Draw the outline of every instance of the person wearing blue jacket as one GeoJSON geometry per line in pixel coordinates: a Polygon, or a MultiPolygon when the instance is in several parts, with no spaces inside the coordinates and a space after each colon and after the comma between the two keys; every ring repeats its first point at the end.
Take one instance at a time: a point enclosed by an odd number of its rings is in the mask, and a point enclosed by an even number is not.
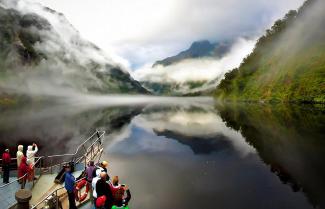
{"type": "Polygon", "coordinates": [[[67,190],[69,203],[69,209],[77,209],[75,201],[75,198],[74,189],[76,181],[75,178],[72,174],[70,165],[66,165],[65,168],[65,189],[67,190]]]}

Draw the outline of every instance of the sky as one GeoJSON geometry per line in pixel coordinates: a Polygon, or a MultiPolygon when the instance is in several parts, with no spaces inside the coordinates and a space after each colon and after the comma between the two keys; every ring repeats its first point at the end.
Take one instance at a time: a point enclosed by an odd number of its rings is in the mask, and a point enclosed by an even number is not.
{"type": "Polygon", "coordinates": [[[33,0],[60,12],[62,12],[72,24],[81,34],[86,39],[94,43],[101,48],[108,54],[113,54],[120,58],[120,62],[132,70],[139,69],[158,60],[174,55],[190,46],[193,41],[204,40],[209,40],[213,42],[241,38],[246,37],[251,38],[260,36],[266,28],[270,27],[275,20],[281,18],[289,9],[297,9],[303,2],[303,0],[226,0],[113,0],[33,0]]]}

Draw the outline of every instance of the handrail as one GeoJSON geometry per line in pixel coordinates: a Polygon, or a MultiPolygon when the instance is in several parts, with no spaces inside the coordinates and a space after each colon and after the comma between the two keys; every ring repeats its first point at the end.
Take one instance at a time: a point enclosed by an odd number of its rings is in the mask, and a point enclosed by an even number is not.
{"type": "MultiPolygon", "coordinates": [[[[52,196],[55,192],[57,197],[57,192],[60,190],[66,188],[63,186],[59,188],[51,192],[50,194],[45,197],[40,201],[31,207],[31,209],[35,209],[41,204],[47,200],[52,196]]],[[[103,131],[101,135],[99,135],[97,139],[89,146],[85,154],[86,155],[81,156],[77,161],[81,160],[84,157],[88,157],[86,156],[89,151],[90,147],[92,147],[105,135],[105,131],[103,131]]],[[[82,180],[86,178],[84,177],[79,180],[75,182],[77,183],[82,180]]],[[[74,153],[77,154],[77,153],[78,152],[74,153]]]]}
{"type": "MultiPolygon", "coordinates": [[[[34,168],[37,163],[40,162],[41,159],[52,158],[58,157],[71,156],[76,156],[79,151],[79,149],[97,134],[101,133],[101,135],[99,135],[95,142],[90,145],[92,146],[105,135],[105,131],[100,131],[96,130],[91,136],[86,139],[83,143],[78,146],[76,152],[71,154],[69,153],[59,155],[41,156],[35,158],[38,158],[34,164],[33,167],[34,168]]],[[[21,177],[6,184],[0,186],[0,189],[5,187],[26,177],[27,174],[25,174],[25,175],[21,177]]],[[[67,162],[62,162],[57,164],[48,166],[48,167],[52,167],[56,166],[61,165],[64,163],[69,163],[67,162]]],[[[14,159],[18,159],[16,158],[11,158],[14,159]]]]}
{"type": "MultiPolygon", "coordinates": [[[[0,186],[0,189],[5,187],[15,182],[17,182],[24,178],[29,174],[27,173],[21,177],[17,178],[17,179],[10,182],[6,184],[0,186]]],[[[39,157],[35,157],[38,158],[36,161],[32,166],[32,168],[35,168],[35,166],[42,158],[43,160],[43,156],[39,157]]]]}
{"type": "MultiPolygon", "coordinates": [[[[42,175],[42,169],[49,169],[50,167],[51,173],[53,167],[61,165],[68,162],[62,161],[59,163],[55,165],[44,166],[44,165],[41,160],[46,159],[52,159],[57,157],[74,156],[73,158],[76,163],[79,163],[84,159],[86,163],[89,158],[87,155],[91,154],[91,158],[92,158],[95,144],[99,142],[99,147],[102,143],[100,142],[105,134],[105,131],[100,131],[96,130],[96,132],[95,132],[82,143],[78,146],[75,153],[67,153],[58,155],[42,156],[36,157],[36,161],[33,165],[33,169],[38,163],[40,171],[40,175],[42,175]],[[87,148],[84,147],[85,151],[86,152],[80,155],[82,156],[76,156],[81,148],[96,135],[97,133],[97,139],[87,148]]],[[[29,174],[25,174],[25,175],[21,177],[6,184],[0,186],[0,189],[4,188],[13,183],[19,181],[27,176],[29,174]]],[[[51,195],[65,187],[61,187],[54,191],[35,206],[31,208],[35,208],[50,197],[51,195]]],[[[33,186],[34,184],[34,179],[33,181],[33,186]]],[[[52,160],[50,164],[52,164],[52,160]]],[[[78,182],[81,180],[77,181],[78,182]]]]}
{"type": "MultiPolygon", "coordinates": [[[[53,155],[45,157],[47,158],[64,157],[67,156],[76,156],[78,153],[80,148],[87,142],[94,137],[94,135],[98,133],[98,134],[101,133],[95,141],[88,147],[87,151],[88,153],[88,149],[93,146],[104,136],[106,132],[104,131],[100,131],[96,130],[96,132],[81,144],[77,147],[77,151],[74,153],[69,153],[58,155],[53,155]]],[[[62,163],[58,163],[54,165],[48,166],[51,167],[56,167],[54,166],[62,165],[64,163],[69,163],[67,162],[60,162],[62,163]]],[[[84,156],[79,157],[81,158],[84,156]]]]}
{"type": "MultiPolygon", "coordinates": [[[[54,193],[58,193],[56,192],[65,188],[63,185],[62,187],[58,188],[53,191],[48,195],[45,197],[40,201],[34,205],[32,205],[31,209],[34,209],[38,207],[36,206],[38,206],[50,197],[53,196],[54,193]]],[[[87,178],[84,177],[75,182],[76,183],[77,183],[87,178]]]]}
{"type": "MultiPolygon", "coordinates": [[[[88,159],[87,158],[87,153],[88,155],[91,147],[92,149],[97,142],[98,144],[98,141],[102,139],[102,138],[105,134],[105,131],[102,131],[100,135],[98,131],[95,132],[95,133],[84,142],[80,145],[78,146],[77,150],[74,154],[70,154],[56,155],[50,156],[53,157],[68,156],[75,155],[77,154],[79,149],[96,134],[97,134],[98,137],[87,149],[85,154],[76,159],[76,163],[78,163],[84,158],[88,159]]],[[[61,187],[53,191],[48,195],[40,201],[35,205],[33,205],[31,209],[35,209],[41,204],[47,200],[52,196],[55,194],[56,194],[57,201],[59,199],[57,193],[60,190],[64,188],[65,187],[61,187]]],[[[84,177],[77,181],[76,182],[76,183],[86,178],[84,177]]],[[[63,162],[59,163],[62,164],[62,163],[63,162]]],[[[52,165],[55,166],[57,166],[56,165],[52,165]]],[[[58,165],[60,164],[56,164],[58,165]]]]}
{"type": "MultiPolygon", "coordinates": [[[[95,131],[97,132],[95,132],[81,144],[77,147],[77,149],[75,153],[71,154],[65,153],[67,154],[54,155],[46,156],[49,158],[57,157],[68,156],[76,155],[81,147],[88,141],[93,138],[94,135],[100,132],[97,130],[95,131]]],[[[104,133],[105,135],[105,131],[101,131],[104,133]]],[[[100,136],[101,137],[103,134],[100,136]]]]}
{"type": "MultiPolygon", "coordinates": [[[[11,158],[11,160],[17,160],[17,158],[11,158]]],[[[3,159],[0,159],[0,163],[2,160],[3,159]]]]}

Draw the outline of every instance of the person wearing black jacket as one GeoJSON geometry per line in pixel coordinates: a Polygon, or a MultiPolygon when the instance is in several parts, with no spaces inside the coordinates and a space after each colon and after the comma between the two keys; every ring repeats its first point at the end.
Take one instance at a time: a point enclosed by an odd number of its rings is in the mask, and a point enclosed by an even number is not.
{"type": "Polygon", "coordinates": [[[112,207],[113,203],[113,199],[112,192],[111,192],[109,184],[106,181],[107,173],[105,172],[101,172],[100,177],[101,178],[97,181],[96,186],[97,197],[106,196],[105,208],[108,209],[110,209],[112,207]]]}

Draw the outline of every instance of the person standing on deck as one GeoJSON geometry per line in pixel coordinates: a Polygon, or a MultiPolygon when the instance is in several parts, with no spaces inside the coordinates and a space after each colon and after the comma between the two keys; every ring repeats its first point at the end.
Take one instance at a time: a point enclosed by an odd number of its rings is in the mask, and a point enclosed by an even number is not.
{"type": "Polygon", "coordinates": [[[30,182],[34,180],[34,179],[36,180],[34,169],[34,165],[28,160],[27,159],[28,171],[27,180],[30,182]]]}
{"type": "Polygon", "coordinates": [[[101,171],[99,172],[105,172],[107,173],[108,162],[106,161],[102,161],[99,165],[98,163],[95,167],[95,170],[93,172],[93,177],[96,177],[96,171],[99,170],[101,171]]]}
{"type": "Polygon", "coordinates": [[[34,142],[32,146],[28,146],[28,148],[26,154],[27,160],[34,165],[35,163],[35,155],[38,151],[38,148],[36,144],[34,142]]]}
{"type": "Polygon", "coordinates": [[[3,183],[9,183],[9,175],[10,169],[11,157],[9,151],[9,149],[6,149],[2,156],[2,162],[3,178],[3,183]]]}
{"type": "Polygon", "coordinates": [[[18,150],[16,154],[17,162],[17,168],[19,168],[21,161],[22,157],[24,157],[23,150],[23,145],[18,145],[18,150]]]}
{"type": "Polygon", "coordinates": [[[94,200],[92,193],[93,193],[92,190],[93,190],[92,188],[93,172],[96,168],[94,164],[94,161],[90,161],[89,164],[86,169],[86,177],[87,183],[90,189],[90,195],[91,193],[90,197],[92,204],[93,202],[93,198],[94,200]]]}
{"type": "Polygon", "coordinates": [[[97,182],[100,178],[100,173],[101,173],[99,169],[97,169],[96,172],[96,178],[95,176],[92,180],[92,186],[91,184],[92,188],[92,195],[94,202],[95,207],[94,208],[96,209],[96,203],[98,196],[97,197],[96,186],[97,182]]]}
{"type": "Polygon", "coordinates": [[[28,171],[27,158],[23,156],[21,160],[20,165],[18,169],[18,178],[21,178],[21,189],[24,189],[25,187],[26,182],[28,173],[28,171]]]}
{"type": "Polygon", "coordinates": [[[69,203],[69,209],[77,209],[75,201],[75,198],[74,189],[76,181],[74,176],[72,174],[70,165],[66,165],[65,168],[66,172],[65,173],[65,189],[67,190],[69,203]]]}
{"type": "Polygon", "coordinates": [[[131,193],[128,187],[129,186],[127,186],[123,184],[119,184],[119,180],[118,176],[114,176],[111,185],[110,183],[110,187],[113,197],[113,204],[119,207],[126,206],[127,206],[131,198],[131,193]],[[126,192],[126,197],[125,195],[126,192]]]}
{"type": "Polygon", "coordinates": [[[106,172],[102,172],[100,175],[100,179],[97,181],[96,186],[97,197],[106,196],[105,208],[107,209],[111,209],[111,208],[113,204],[113,198],[111,190],[109,185],[106,181],[107,174],[106,172]]]}

